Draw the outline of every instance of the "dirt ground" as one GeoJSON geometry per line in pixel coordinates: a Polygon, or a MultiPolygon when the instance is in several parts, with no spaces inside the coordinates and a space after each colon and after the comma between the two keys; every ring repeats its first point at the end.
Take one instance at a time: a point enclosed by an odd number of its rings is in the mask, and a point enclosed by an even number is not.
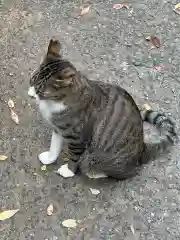
{"type": "Polygon", "coordinates": [[[0,4],[0,65],[1,69],[0,90],[0,154],[7,155],[9,159],[0,163],[0,211],[11,209],[20,209],[18,213],[10,219],[0,222],[0,240],[118,240],[174,240],[180,238],[180,170],[179,157],[180,151],[179,144],[173,148],[171,153],[144,167],[140,175],[131,180],[120,182],[108,179],[99,181],[89,180],[79,174],[72,179],[64,179],[53,172],[62,164],[62,159],[52,166],[48,166],[46,171],[41,171],[41,166],[37,159],[37,155],[49,147],[51,130],[42,119],[35,106],[29,99],[27,95],[30,74],[37,66],[46,49],[50,37],[55,36],[63,43],[63,53],[74,63],[76,67],[92,79],[99,79],[111,82],[116,82],[128,90],[136,100],[138,104],[149,103],[155,109],[160,109],[170,114],[176,121],[178,130],[180,125],[179,119],[180,71],[180,15],[174,12],[173,8],[177,1],[173,0],[126,0],[126,4],[131,8],[113,9],[113,5],[119,1],[95,1],[87,2],[93,4],[88,14],[79,18],[79,9],[84,1],[56,0],[48,1],[16,0],[2,0],[0,4]],[[7,104],[9,97],[16,103],[15,110],[20,120],[19,126],[12,122],[7,104]],[[151,49],[152,44],[144,39],[144,34],[158,36],[162,45],[160,49],[151,49]],[[77,227],[73,229],[68,229],[62,226],[62,221],[68,219],[77,219],[77,227]],[[55,208],[52,216],[47,216],[46,209],[51,202],[55,208]],[[90,188],[100,189],[100,194],[96,196],[91,193],[90,188]],[[152,66],[162,66],[161,71],[154,70],[152,66]]]}

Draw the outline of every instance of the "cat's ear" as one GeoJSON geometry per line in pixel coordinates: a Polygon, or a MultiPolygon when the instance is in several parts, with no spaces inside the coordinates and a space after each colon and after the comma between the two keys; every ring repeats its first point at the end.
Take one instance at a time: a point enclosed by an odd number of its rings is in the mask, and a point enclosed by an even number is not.
{"type": "Polygon", "coordinates": [[[51,54],[56,56],[60,56],[60,53],[61,45],[59,41],[55,39],[51,39],[49,43],[47,54],[51,54]]]}
{"type": "Polygon", "coordinates": [[[76,74],[76,70],[74,68],[68,67],[66,68],[65,69],[61,71],[59,78],[55,81],[60,82],[62,82],[60,83],[66,86],[73,84],[73,81],[76,74]]]}

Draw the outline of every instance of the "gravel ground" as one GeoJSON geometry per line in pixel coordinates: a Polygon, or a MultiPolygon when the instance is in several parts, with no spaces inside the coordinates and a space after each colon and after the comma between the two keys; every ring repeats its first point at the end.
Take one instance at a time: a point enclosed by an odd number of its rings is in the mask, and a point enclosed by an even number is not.
{"type": "Polygon", "coordinates": [[[55,36],[63,43],[63,52],[75,65],[78,69],[83,71],[89,78],[118,83],[129,91],[139,104],[148,103],[152,105],[154,109],[160,109],[172,115],[176,120],[178,130],[180,126],[179,117],[179,88],[180,76],[179,72],[180,62],[180,16],[171,9],[178,1],[156,0],[139,0],[125,1],[130,9],[125,8],[117,10],[111,6],[119,1],[95,1],[85,3],[93,3],[89,13],[79,18],[79,10],[84,1],[56,0],[49,1],[15,0],[3,0],[0,6],[0,64],[1,68],[0,93],[0,154],[8,155],[8,160],[0,163],[0,210],[20,208],[18,213],[10,219],[0,223],[0,232],[1,240],[46,240],[146,240],[172,240],[179,239],[180,233],[180,165],[178,161],[180,150],[178,145],[172,149],[171,154],[162,157],[156,161],[143,167],[140,175],[128,181],[120,182],[110,179],[94,181],[79,175],[71,179],[64,179],[54,173],[63,160],[59,160],[56,164],[47,167],[47,171],[42,171],[40,164],[37,159],[37,154],[48,148],[50,140],[50,130],[37,111],[36,106],[28,99],[27,92],[30,74],[38,64],[46,49],[50,37],[55,36]],[[7,105],[7,101],[10,97],[16,102],[15,110],[20,120],[19,126],[12,122],[7,105]],[[157,35],[161,41],[162,45],[160,49],[151,49],[152,44],[144,39],[144,34],[157,35]],[[61,222],[66,219],[77,219],[77,225],[76,229],[68,229],[63,227],[61,222]],[[51,202],[55,208],[52,216],[47,216],[46,209],[51,202]],[[100,189],[100,194],[96,196],[90,192],[90,188],[100,189]],[[153,66],[165,66],[161,71],[153,70],[153,66]]]}

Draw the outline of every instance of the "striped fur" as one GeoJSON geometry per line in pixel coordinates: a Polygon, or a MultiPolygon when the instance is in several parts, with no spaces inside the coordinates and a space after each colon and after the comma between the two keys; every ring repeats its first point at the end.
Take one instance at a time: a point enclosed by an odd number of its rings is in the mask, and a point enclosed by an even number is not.
{"type": "Polygon", "coordinates": [[[60,113],[56,112],[51,115],[50,123],[56,132],[60,132],[65,139],[68,140],[69,145],[70,161],[69,166],[73,165],[73,172],[78,168],[85,174],[92,172],[99,172],[118,179],[124,179],[134,176],[139,170],[140,164],[146,162],[153,157],[158,155],[163,150],[165,150],[174,143],[176,136],[174,123],[165,115],[154,111],[145,111],[142,115],[132,97],[123,89],[119,86],[98,81],[92,81],[88,79],[75,69],[75,68],[68,60],[63,60],[59,52],[60,48],[59,42],[51,40],[49,45],[48,52],[43,62],[30,80],[30,85],[34,87],[37,94],[41,100],[61,102],[68,108],[60,113]],[[148,144],[144,143],[143,121],[146,121],[153,125],[160,131],[162,135],[157,143],[148,144]]]}

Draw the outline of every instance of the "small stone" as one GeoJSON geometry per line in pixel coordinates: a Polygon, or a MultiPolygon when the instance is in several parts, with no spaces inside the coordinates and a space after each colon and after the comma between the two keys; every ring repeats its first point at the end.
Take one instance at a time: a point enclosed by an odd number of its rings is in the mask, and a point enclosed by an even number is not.
{"type": "Polygon", "coordinates": [[[9,73],[10,77],[11,76],[15,75],[13,73],[9,73]]]}
{"type": "Polygon", "coordinates": [[[41,168],[42,171],[46,171],[47,170],[47,166],[46,165],[42,165],[41,168]]]}
{"type": "Polygon", "coordinates": [[[90,188],[90,190],[93,195],[97,195],[100,194],[100,191],[97,189],[90,188]]]}
{"type": "Polygon", "coordinates": [[[144,92],[144,96],[147,97],[148,97],[148,93],[146,92],[144,92]]]}
{"type": "Polygon", "coordinates": [[[125,44],[127,47],[131,47],[133,45],[131,43],[127,42],[125,42],[125,44]]]}
{"type": "Polygon", "coordinates": [[[136,66],[142,66],[142,62],[139,60],[140,61],[137,60],[132,62],[134,63],[133,64],[136,66]]]}
{"type": "Polygon", "coordinates": [[[58,240],[58,237],[56,236],[54,236],[50,239],[54,240],[58,240]]]}

